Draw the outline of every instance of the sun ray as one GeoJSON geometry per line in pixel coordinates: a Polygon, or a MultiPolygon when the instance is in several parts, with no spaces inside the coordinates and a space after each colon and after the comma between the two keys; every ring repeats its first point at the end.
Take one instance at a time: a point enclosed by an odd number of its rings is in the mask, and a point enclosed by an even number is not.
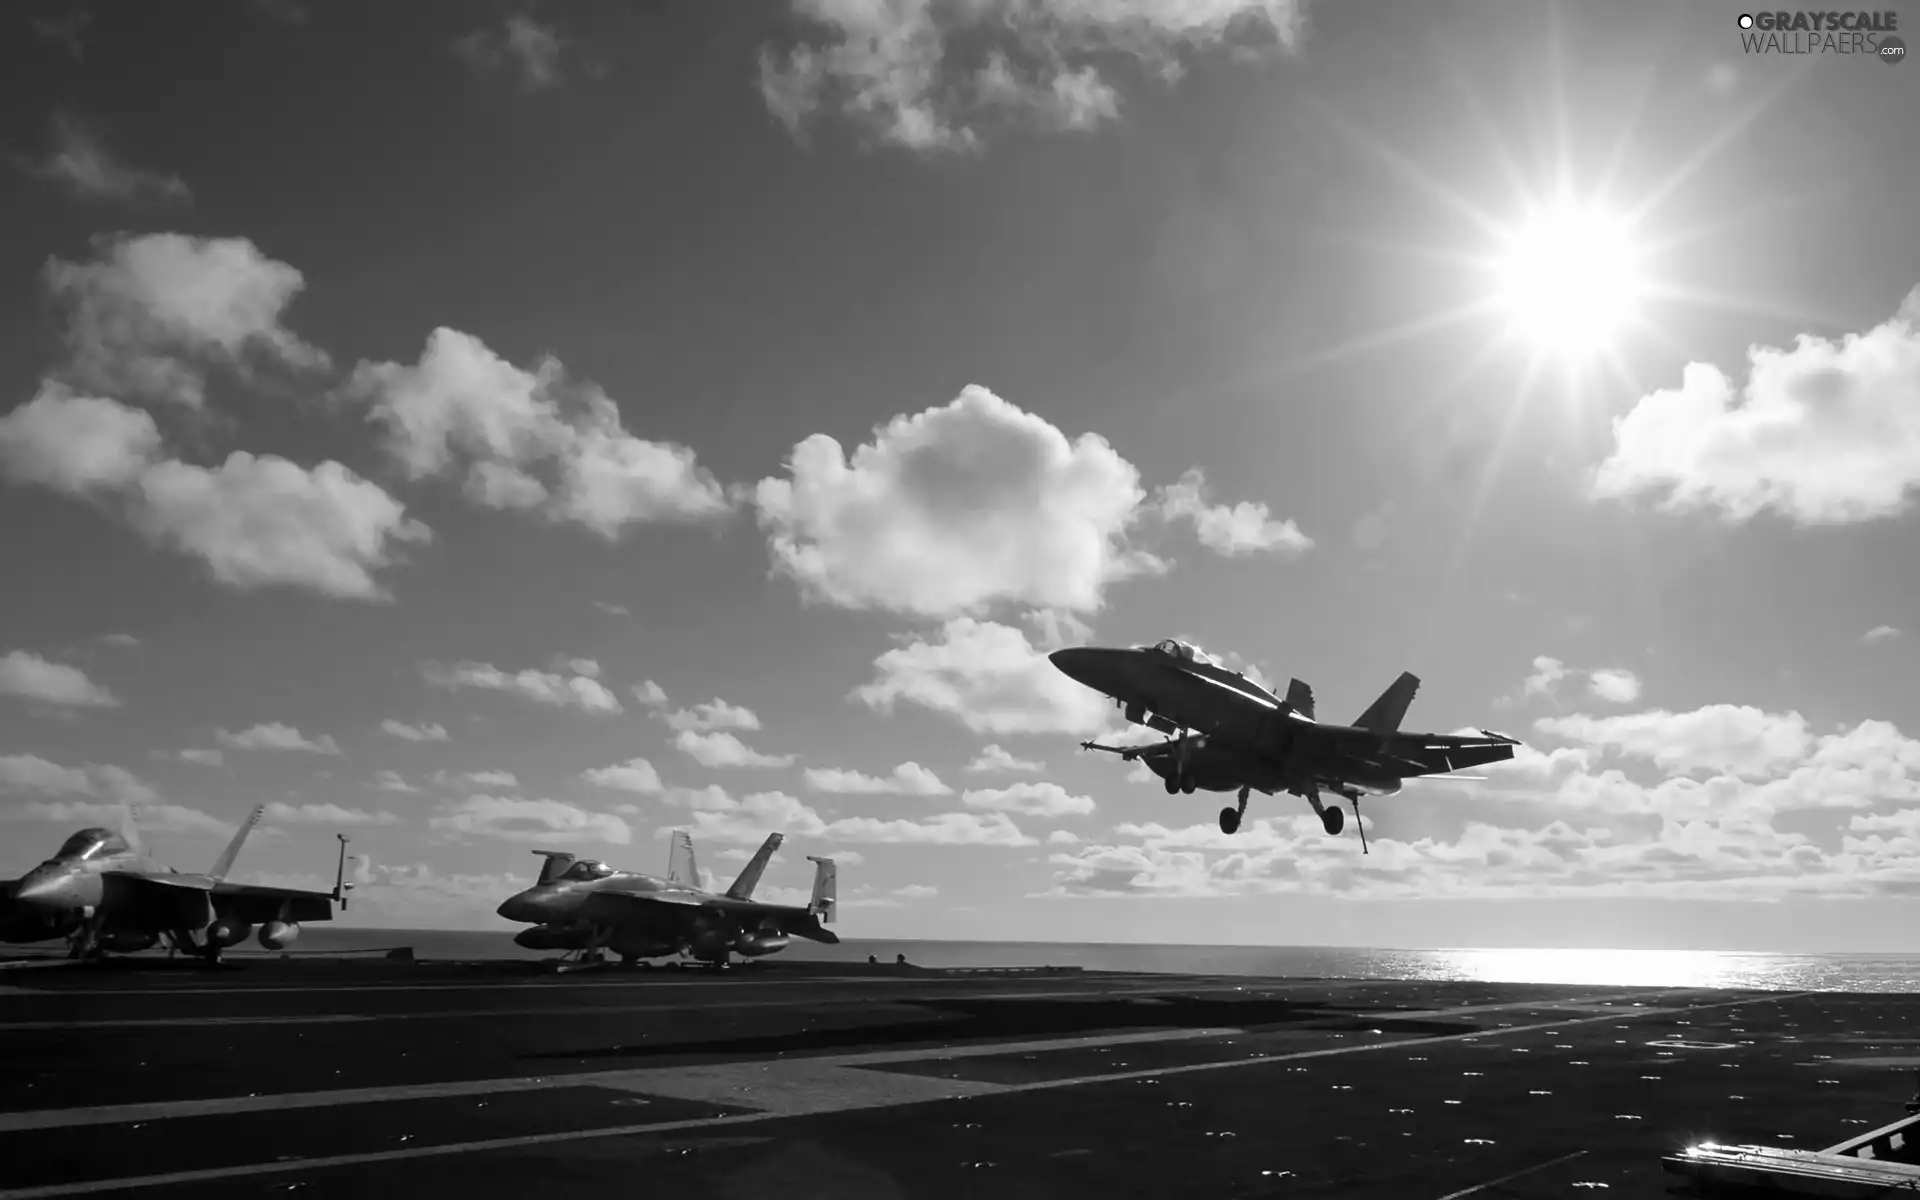
{"type": "Polygon", "coordinates": [[[1417,164],[1386,142],[1335,111],[1319,98],[1307,97],[1307,103],[1340,134],[1362,149],[1372,154],[1401,177],[1470,221],[1489,236],[1498,236],[1502,226],[1498,220],[1456,191],[1435,179],[1417,164]]]}
{"type": "Polygon", "coordinates": [[[1278,375],[1302,373],[1348,359],[1357,354],[1436,331],[1480,317],[1491,315],[1497,303],[1489,298],[1403,322],[1395,326],[1349,339],[1337,345],[1282,365],[1273,372],[1278,375]]]}
{"type": "Polygon", "coordinates": [[[1663,180],[1650,189],[1628,216],[1636,225],[1674,194],[1717,154],[1736,140],[1767,110],[1802,79],[1810,66],[1809,62],[1792,64],[1776,83],[1742,110],[1725,126],[1689,155],[1663,180]]]}

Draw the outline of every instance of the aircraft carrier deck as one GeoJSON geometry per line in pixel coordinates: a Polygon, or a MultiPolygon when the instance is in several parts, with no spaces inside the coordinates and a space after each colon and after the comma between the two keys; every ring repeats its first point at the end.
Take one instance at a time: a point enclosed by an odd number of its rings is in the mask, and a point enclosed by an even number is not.
{"type": "Polygon", "coordinates": [[[703,1197],[1325,1196],[1410,1199],[1663,1195],[1662,1156],[1701,1138],[1813,1149],[1898,1118],[1914,1089],[1915,997],[1525,985],[1284,980],[1031,970],[998,973],[771,962],[719,976],[664,970],[539,974],[533,964],[255,959],[217,970],[151,960],[0,972],[0,1198],[105,1194],[158,1197],[646,1194],[703,1197]]]}

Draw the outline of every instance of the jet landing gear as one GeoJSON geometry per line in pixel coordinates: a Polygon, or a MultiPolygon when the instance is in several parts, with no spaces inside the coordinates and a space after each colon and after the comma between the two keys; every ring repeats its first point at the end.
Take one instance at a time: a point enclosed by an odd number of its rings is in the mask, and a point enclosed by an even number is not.
{"type": "Polygon", "coordinates": [[[1229,835],[1236,833],[1242,821],[1247,806],[1250,788],[1243,785],[1238,794],[1238,808],[1223,808],[1219,815],[1219,825],[1223,833],[1229,835]]]}
{"type": "Polygon", "coordinates": [[[1191,794],[1196,791],[1197,783],[1190,776],[1187,769],[1189,752],[1205,746],[1204,737],[1189,741],[1186,728],[1181,728],[1178,732],[1175,747],[1175,763],[1165,778],[1165,789],[1168,794],[1182,793],[1191,794]]]}

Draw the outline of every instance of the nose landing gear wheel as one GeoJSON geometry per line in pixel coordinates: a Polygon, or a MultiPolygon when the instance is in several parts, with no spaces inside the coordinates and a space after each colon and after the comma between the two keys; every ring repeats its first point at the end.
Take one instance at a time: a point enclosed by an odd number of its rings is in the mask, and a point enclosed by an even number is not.
{"type": "Polygon", "coordinates": [[[1334,836],[1340,835],[1344,827],[1344,811],[1336,807],[1328,806],[1322,813],[1323,826],[1327,834],[1334,836]]]}
{"type": "Polygon", "coordinates": [[[1233,807],[1225,807],[1219,813],[1219,826],[1222,832],[1229,835],[1236,833],[1239,827],[1241,819],[1240,813],[1233,807]]]}

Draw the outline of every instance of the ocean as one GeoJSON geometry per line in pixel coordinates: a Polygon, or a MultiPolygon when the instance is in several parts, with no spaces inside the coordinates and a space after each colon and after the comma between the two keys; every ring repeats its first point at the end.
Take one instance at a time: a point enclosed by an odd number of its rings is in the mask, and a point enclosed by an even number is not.
{"type": "MultiPolygon", "coordinates": [[[[797,941],[780,954],[790,960],[858,963],[872,955],[887,963],[902,955],[913,965],[932,967],[1061,966],[1100,970],[1271,977],[1434,980],[1605,985],[1628,987],[1718,987],[1797,991],[1920,993],[1920,954],[1839,954],[1823,955],[1671,950],[1575,949],[1399,949],[1162,945],[1119,943],[1037,943],[848,939],[833,947],[797,941]]],[[[551,954],[516,947],[510,931],[381,930],[304,926],[296,954],[378,953],[407,946],[421,959],[551,958],[551,954]]]]}

